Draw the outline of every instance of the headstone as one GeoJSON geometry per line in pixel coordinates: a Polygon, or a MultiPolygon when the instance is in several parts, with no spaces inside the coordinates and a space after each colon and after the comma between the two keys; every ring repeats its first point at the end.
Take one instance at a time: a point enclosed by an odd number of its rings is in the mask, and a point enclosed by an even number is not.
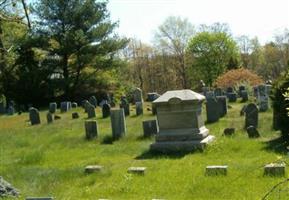
{"type": "Polygon", "coordinates": [[[247,91],[246,90],[242,90],[240,93],[240,97],[243,99],[240,101],[244,102],[247,102],[249,98],[248,95],[247,91]]]}
{"type": "Polygon", "coordinates": [[[285,176],[285,164],[281,163],[282,164],[272,163],[270,164],[265,165],[264,170],[264,175],[269,176],[285,176]]]}
{"type": "Polygon", "coordinates": [[[254,126],[256,129],[258,126],[258,110],[257,106],[253,103],[251,103],[247,105],[245,109],[245,128],[249,127],[250,126],[254,126]]]}
{"type": "Polygon", "coordinates": [[[206,103],[206,110],[207,122],[212,123],[218,121],[220,117],[221,106],[217,101],[215,98],[207,98],[206,103]]]}
{"type": "Polygon", "coordinates": [[[219,96],[223,96],[223,92],[221,88],[216,88],[214,91],[214,93],[216,97],[219,96]]]}
{"type": "Polygon", "coordinates": [[[236,102],[237,100],[237,94],[233,92],[229,92],[231,93],[227,93],[227,97],[229,102],[236,102]]]}
{"type": "Polygon", "coordinates": [[[201,114],[202,110],[202,104],[205,99],[203,95],[197,93],[190,90],[176,90],[174,91],[168,91],[152,103],[157,107],[157,119],[159,127],[159,131],[156,136],[156,143],[151,144],[150,148],[152,151],[169,152],[191,151],[197,148],[203,149],[207,143],[211,142],[215,137],[209,135],[209,131],[204,125],[201,114]]]}
{"type": "Polygon", "coordinates": [[[54,200],[54,198],[52,197],[27,197],[26,200],[54,200]]]}
{"type": "Polygon", "coordinates": [[[266,84],[266,89],[268,97],[269,96],[271,95],[272,85],[270,84],[266,84]]]}
{"type": "Polygon", "coordinates": [[[264,112],[268,110],[269,108],[269,97],[267,91],[266,85],[259,85],[258,88],[258,94],[257,101],[258,99],[259,110],[260,112],[264,112]]]}
{"type": "Polygon", "coordinates": [[[143,136],[145,137],[149,137],[153,135],[156,135],[158,132],[158,128],[157,121],[155,120],[146,120],[148,121],[143,121],[143,136]]]}
{"type": "Polygon", "coordinates": [[[228,136],[230,136],[234,134],[235,132],[235,128],[228,128],[224,129],[223,135],[228,136]]]}
{"type": "Polygon", "coordinates": [[[96,120],[87,120],[85,121],[85,125],[86,139],[90,140],[88,139],[91,139],[96,138],[98,134],[98,129],[96,120]]]}
{"type": "Polygon", "coordinates": [[[88,102],[90,101],[85,100],[87,101],[84,101],[84,107],[83,105],[85,113],[89,112],[88,111],[88,108],[92,106],[94,106],[88,102]]]}
{"type": "Polygon", "coordinates": [[[123,108],[124,110],[125,116],[129,116],[130,114],[130,107],[129,103],[126,98],[127,97],[123,96],[121,97],[120,108],[123,108]]]}
{"type": "Polygon", "coordinates": [[[227,175],[227,172],[228,166],[207,166],[206,169],[206,175],[210,176],[223,175],[227,175]]]}
{"type": "Polygon", "coordinates": [[[133,93],[134,103],[137,102],[143,102],[142,91],[140,88],[136,88],[133,93]]]}
{"type": "Polygon", "coordinates": [[[47,120],[47,122],[48,124],[53,122],[54,121],[54,117],[52,113],[48,112],[46,116],[47,120]]]}
{"type": "Polygon", "coordinates": [[[72,103],[69,101],[67,102],[68,106],[68,109],[69,111],[72,107],[72,103]]]}
{"type": "Polygon", "coordinates": [[[256,127],[252,126],[250,126],[246,128],[247,132],[249,138],[256,138],[260,137],[260,135],[256,127]]]}
{"type": "Polygon", "coordinates": [[[136,110],[136,115],[138,116],[143,114],[143,102],[135,102],[136,110]]]}
{"type": "Polygon", "coordinates": [[[147,100],[148,102],[152,102],[158,98],[159,97],[161,96],[157,93],[153,92],[151,93],[147,93],[147,100]]]}
{"type": "Polygon", "coordinates": [[[86,109],[85,108],[86,104],[89,103],[88,100],[82,100],[81,103],[82,108],[86,109]]]}
{"type": "Polygon", "coordinates": [[[122,109],[111,109],[110,113],[111,121],[112,134],[114,139],[117,139],[125,135],[126,131],[126,125],[125,121],[124,110],[122,109]]]}
{"type": "Polygon", "coordinates": [[[110,116],[110,112],[111,106],[108,104],[104,104],[102,107],[102,117],[105,118],[109,117],[110,116]]]}
{"type": "Polygon", "coordinates": [[[77,112],[73,112],[72,115],[72,119],[78,119],[79,118],[79,114],[77,112]]]}
{"type": "Polygon", "coordinates": [[[241,98],[242,96],[241,95],[242,91],[246,90],[245,86],[241,85],[239,87],[238,93],[241,98]]]}
{"type": "Polygon", "coordinates": [[[97,100],[95,96],[91,96],[89,99],[89,103],[95,107],[96,109],[97,105],[97,100]]]}
{"type": "Polygon", "coordinates": [[[88,165],[90,166],[86,166],[85,169],[85,173],[91,173],[100,172],[103,168],[103,166],[97,165],[88,165]]]}
{"type": "Polygon", "coordinates": [[[89,104],[86,106],[86,107],[88,118],[92,118],[96,117],[95,108],[93,105],[89,104]]]}
{"type": "Polygon", "coordinates": [[[15,110],[13,106],[9,106],[7,110],[7,114],[10,115],[14,115],[15,114],[15,110]]]}
{"type": "Polygon", "coordinates": [[[227,87],[226,92],[229,93],[233,93],[234,91],[233,87],[227,87]]]}
{"type": "Polygon", "coordinates": [[[146,167],[132,167],[128,168],[128,173],[136,174],[140,175],[144,175],[146,170],[146,167]]]}
{"type": "Polygon", "coordinates": [[[35,108],[31,107],[29,110],[29,116],[31,124],[32,125],[36,125],[41,123],[40,118],[39,111],[35,108]]]}
{"type": "Polygon", "coordinates": [[[226,96],[217,96],[216,98],[219,105],[220,112],[219,110],[220,117],[222,117],[226,115],[227,113],[227,108],[228,110],[227,104],[227,100],[226,96]]]}
{"type": "Polygon", "coordinates": [[[57,109],[57,103],[55,102],[53,102],[49,104],[49,112],[51,113],[55,113],[57,109]]]}
{"type": "Polygon", "coordinates": [[[104,104],[109,104],[108,100],[104,99],[99,103],[100,108],[101,107],[102,108],[104,104]]]}
{"type": "Polygon", "coordinates": [[[72,103],[72,108],[77,108],[78,106],[79,105],[75,102],[72,103]]]}
{"type": "Polygon", "coordinates": [[[67,112],[69,109],[69,104],[66,100],[66,102],[61,102],[60,106],[60,110],[63,114],[63,112],[67,112]]]}

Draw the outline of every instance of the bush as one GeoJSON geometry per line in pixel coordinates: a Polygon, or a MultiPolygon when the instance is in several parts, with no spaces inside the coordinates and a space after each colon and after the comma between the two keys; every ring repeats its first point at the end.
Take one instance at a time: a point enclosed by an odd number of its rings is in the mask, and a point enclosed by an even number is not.
{"type": "Polygon", "coordinates": [[[264,83],[264,82],[261,77],[247,69],[241,68],[237,69],[235,69],[228,71],[224,74],[218,77],[214,84],[217,87],[223,88],[232,87],[236,87],[241,84],[247,85],[254,86],[264,83]]]}

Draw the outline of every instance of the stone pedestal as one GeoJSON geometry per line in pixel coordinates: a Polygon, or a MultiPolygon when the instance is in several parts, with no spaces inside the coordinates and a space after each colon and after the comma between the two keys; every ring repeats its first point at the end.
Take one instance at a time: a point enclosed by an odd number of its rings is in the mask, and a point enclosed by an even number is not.
{"type": "Polygon", "coordinates": [[[209,135],[209,130],[205,126],[201,114],[202,108],[202,104],[205,99],[206,98],[202,95],[194,92],[190,90],[177,90],[173,91],[169,91],[164,94],[152,103],[157,107],[157,119],[159,127],[159,131],[156,137],[156,142],[150,146],[151,150],[156,151],[166,152],[179,151],[191,151],[197,148],[203,149],[207,143],[211,142],[215,137],[209,135]]]}

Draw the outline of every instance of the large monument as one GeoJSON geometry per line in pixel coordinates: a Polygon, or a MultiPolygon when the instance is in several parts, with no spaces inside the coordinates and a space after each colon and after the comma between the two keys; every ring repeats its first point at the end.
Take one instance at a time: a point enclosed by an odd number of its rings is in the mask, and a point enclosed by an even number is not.
{"type": "Polygon", "coordinates": [[[151,150],[156,151],[166,152],[177,151],[191,151],[197,148],[203,149],[206,144],[214,140],[214,136],[209,135],[209,130],[205,126],[201,115],[202,109],[202,104],[205,99],[203,95],[197,93],[190,90],[176,90],[174,91],[168,91],[158,98],[153,103],[157,110],[157,119],[159,127],[159,131],[156,136],[156,142],[150,145],[151,150]]]}

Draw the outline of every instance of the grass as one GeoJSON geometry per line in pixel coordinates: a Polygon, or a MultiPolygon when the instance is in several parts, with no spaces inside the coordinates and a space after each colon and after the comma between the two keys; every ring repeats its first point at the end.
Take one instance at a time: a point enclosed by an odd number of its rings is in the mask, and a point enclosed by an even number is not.
{"type": "MultiPolygon", "coordinates": [[[[110,119],[101,119],[101,111],[97,108],[97,120],[99,128],[99,137],[95,140],[89,141],[85,140],[84,125],[86,115],[81,108],[76,109],[80,114],[80,119],[71,120],[71,112],[60,114],[62,119],[50,124],[46,124],[46,111],[41,112],[42,125],[30,126],[28,120],[28,114],[9,116],[0,116],[0,175],[21,191],[20,200],[28,196],[52,196],[60,200],[82,200],[106,198],[111,199],[135,199],[142,200],[155,198],[172,200],[193,199],[260,199],[277,183],[283,181],[287,177],[263,177],[263,165],[279,160],[288,162],[284,144],[278,139],[279,133],[272,130],[272,111],[259,114],[259,131],[262,137],[257,139],[248,139],[247,135],[243,128],[244,124],[244,117],[239,114],[243,103],[231,103],[232,108],[228,110],[227,116],[214,123],[206,125],[212,135],[216,135],[216,141],[207,147],[204,152],[194,152],[186,154],[169,155],[153,154],[148,152],[150,143],[154,142],[154,138],[142,138],[142,120],[155,118],[146,108],[143,116],[131,116],[126,118],[127,128],[127,133],[125,137],[117,141],[113,141],[111,137],[110,119]],[[206,165],[228,165],[228,175],[224,176],[210,177],[205,175],[205,169],[206,165]],[[104,170],[97,174],[84,174],[84,166],[92,164],[104,165],[104,170]],[[144,166],[148,168],[145,176],[132,175],[127,173],[127,169],[132,166],[144,166]],[[221,136],[225,127],[236,127],[236,134],[231,137],[221,136]]],[[[268,199],[288,199],[288,184],[284,184],[271,194],[268,199]]],[[[145,108],[150,105],[146,104],[145,108]]]]}

